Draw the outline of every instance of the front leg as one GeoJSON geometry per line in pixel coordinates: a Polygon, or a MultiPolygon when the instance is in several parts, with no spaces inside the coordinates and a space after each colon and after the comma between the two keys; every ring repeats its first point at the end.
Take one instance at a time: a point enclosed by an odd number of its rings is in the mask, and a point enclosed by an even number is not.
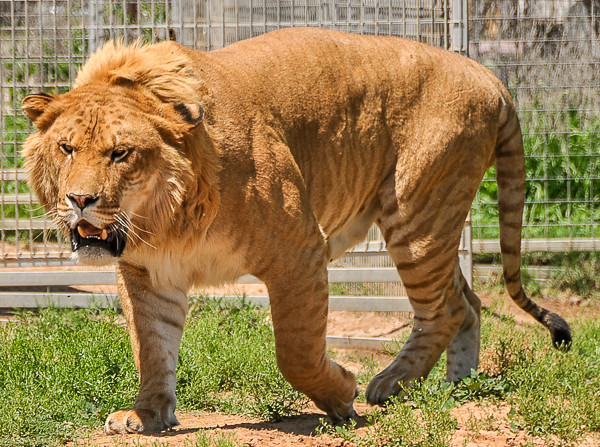
{"type": "Polygon", "coordinates": [[[174,414],[176,403],[176,369],[179,348],[188,309],[187,295],[183,291],[172,289],[162,289],[153,287],[146,269],[120,262],[117,269],[117,280],[123,311],[126,318],[136,367],[139,373],[140,387],[139,394],[132,408],[117,411],[109,415],[105,423],[106,434],[129,433],[158,432],[179,424],[174,414]]]}
{"type": "Polygon", "coordinates": [[[333,423],[339,423],[355,416],[353,402],[358,393],[356,382],[353,374],[328,358],[326,347],[326,332],[328,308],[328,290],[326,258],[318,251],[314,256],[298,257],[301,262],[294,266],[289,258],[286,262],[284,269],[276,269],[283,274],[270,276],[266,281],[269,292],[275,337],[277,363],[283,375],[295,389],[304,393],[322,410],[326,412],[333,423]]]}

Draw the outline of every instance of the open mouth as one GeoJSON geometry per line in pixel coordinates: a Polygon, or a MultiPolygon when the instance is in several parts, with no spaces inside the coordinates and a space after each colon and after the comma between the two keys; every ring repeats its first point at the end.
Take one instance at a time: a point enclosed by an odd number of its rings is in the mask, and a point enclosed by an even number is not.
{"type": "Polygon", "coordinates": [[[117,257],[121,255],[125,247],[126,241],[126,234],[125,230],[121,231],[115,231],[111,229],[101,229],[84,220],[80,220],[74,229],[71,230],[71,241],[72,251],[75,252],[83,247],[96,247],[108,251],[112,256],[117,257]]]}

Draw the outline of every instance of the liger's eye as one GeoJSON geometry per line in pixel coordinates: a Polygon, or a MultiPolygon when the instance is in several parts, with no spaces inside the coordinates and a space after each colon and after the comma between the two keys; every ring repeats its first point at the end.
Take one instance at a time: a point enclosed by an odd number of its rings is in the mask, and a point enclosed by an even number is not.
{"type": "Polygon", "coordinates": [[[59,148],[65,155],[70,156],[72,155],[74,150],[72,146],[71,146],[67,144],[63,143],[59,145],[59,148]]]}
{"type": "Polygon", "coordinates": [[[113,162],[117,162],[121,161],[126,157],[129,152],[128,150],[124,149],[118,149],[120,150],[116,150],[111,153],[111,159],[113,162]]]}

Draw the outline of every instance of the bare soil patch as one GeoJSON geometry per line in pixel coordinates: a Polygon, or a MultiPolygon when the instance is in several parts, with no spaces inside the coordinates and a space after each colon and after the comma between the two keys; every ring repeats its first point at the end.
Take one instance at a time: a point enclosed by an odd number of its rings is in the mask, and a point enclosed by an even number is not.
{"type": "MultiPolygon", "coordinates": [[[[302,446],[311,447],[352,447],[353,443],[326,434],[317,436],[316,429],[324,416],[317,408],[311,406],[302,414],[286,418],[277,422],[268,422],[242,416],[211,413],[190,412],[178,413],[181,425],[169,431],[156,435],[126,435],[106,436],[99,430],[91,434],[87,441],[80,444],[100,447],[129,446],[136,447],[151,446],[157,441],[159,446],[180,447],[193,444],[200,432],[207,431],[214,436],[227,436],[241,445],[252,447],[261,447],[265,446],[284,447],[302,446]]],[[[510,426],[509,412],[510,406],[502,403],[495,405],[481,405],[474,403],[468,403],[451,411],[459,424],[451,442],[452,447],[507,447],[526,446],[545,447],[549,445],[547,439],[534,437],[522,432],[515,432],[510,426]]],[[[357,436],[364,436],[370,428],[366,426],[365,412],[371,408],[363,403],[356,403],[355,408],[358,414],[356,429],[357,436]]],[[[597,447],[600,443],[600,437],[589,437],[578,442],[578,447],[597,447]]],[[[557,439],[553,445],[561,445],[557,439]]]]}
{"type": "MultiPolygon", "coordinates": [[[[108,447],[114,446],[116,440],[118,445],[151,445],[154,441],[167,442],[170,447],[177,447],[184,446],[186,441],[194,441],[198,432],[204,430],[208,430],[215,434],[227,435],[241,444],[251,447],[258,446],[279,446],[283,447],[301,445],[309,447],[326,446],[344,446],[342,439],[334,439],[327,435],[315,436],[315,430],[324,414],[315,407],[310,407],[302,414],[285,418],[281,421],[275,422],[263,421],[242,416],[194,412],[178,413],[178,417],[181,424],[172,430],[153,436],[131,435],[103,436],[100,431],[91,435],[91,440],[94,446],[108,447]]],[[[367,407],[365,404],[357,404],[357,412],[362,415],[367,407]]],[[[365,430],[364,417],[359,417],[358,426],[360,430],[365,430]]]]}

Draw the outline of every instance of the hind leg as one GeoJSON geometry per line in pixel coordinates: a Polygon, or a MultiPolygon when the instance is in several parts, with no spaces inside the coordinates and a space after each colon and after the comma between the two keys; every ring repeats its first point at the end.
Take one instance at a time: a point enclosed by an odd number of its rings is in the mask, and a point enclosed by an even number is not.
{"type": "Polygon", "coordinates": [[[472,291],[457,265],[457,270],[456,274],[459,282],[462,286],[462,298],[465,310],[465,318],[457,334],[447,348],[447,368],[446,379],[452,381],[456,381],[470,374],[471,369],[477,369],[479,356],[480,344],[480,325],[481,303],[477,295],[472,291]]]}
{"type": "Polygon", "coordinates": [[[381,191],[382,214],[378,223],[386,240],[388,251],[395,263],[408,295],[414,311],[414,325],[412,333],[395,360],[383,371],[374,378],[367,389],[367,399],[370,404],[383,404],[392,395],[397,394],[402,383],[406,384],[415,379],[426,377],[442,354],[459,334],[456,344],[460,349],[464,344],[463,337],[473,332],[473,324],[465,325],[465,320],[473,320],[474,309],[464,291],[463,278],[458,265],[457,254],[461,232],[471,199],[467,195],[448,197],[451,187],[442,183],[430,193],[427,203],[413,204],[395,190],[393,182],[389,182],[381,191]]]}
{"type": "Polygon", "coordinates": [[[457,337],[465,319],[467,305],[461,292],[456,286],[454,279],[440,280],[439,285],[439,290],[422,295],[417,294],[413,289],[419,284],[408,285],[405,272],[401,271],[401,276],[406,287],[415,313],[413,330],[406,343],[394,361],[383,371],[372,380],[367,389],[367,401],[371,404],[384,404],[389,397],[398,393],[402,384],[409,384],[413,379],[426,378],[442,353],[457,337]]]}

